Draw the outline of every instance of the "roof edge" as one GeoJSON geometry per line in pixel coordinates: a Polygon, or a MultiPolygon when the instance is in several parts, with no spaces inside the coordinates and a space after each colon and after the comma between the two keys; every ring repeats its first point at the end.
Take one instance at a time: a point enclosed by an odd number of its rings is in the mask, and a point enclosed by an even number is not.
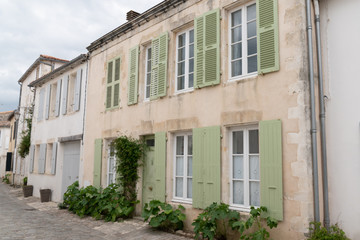
{"type": "Polygon", "coordinates": [[[80,54],[79,56],[69,61],[65,64],[55,69],[51,72],[34,81],[27,85],[30,87],[36,87],[36,86],[45,82],[50,78],[55,77],[58,75],[61,75],[62,73],[80,62],[87,60],[88,56],[87,54],[80,54]]]}

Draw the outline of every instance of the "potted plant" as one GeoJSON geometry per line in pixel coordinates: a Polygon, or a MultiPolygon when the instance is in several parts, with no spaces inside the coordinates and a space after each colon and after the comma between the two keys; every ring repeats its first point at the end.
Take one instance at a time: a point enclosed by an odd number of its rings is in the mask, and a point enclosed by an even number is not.
{"type": "Polygon", "coordinates": [[[41,202],[49,202],[51,199],[51,190],[49,189],[40,189],[40,198],[41,202]]]}
{"type": "Polygon", "coordinates": [[[31,185],[27,185],[27,182],[28,178],[26,177],[24,177],[23,182],[23,191],[24,197],[28,197],[33,195],[33,186],[31,185]]]}

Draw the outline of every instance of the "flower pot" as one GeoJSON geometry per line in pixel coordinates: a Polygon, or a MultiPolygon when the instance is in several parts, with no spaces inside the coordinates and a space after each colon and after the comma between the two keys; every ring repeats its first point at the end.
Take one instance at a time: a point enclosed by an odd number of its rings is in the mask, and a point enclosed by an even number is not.
{"type": "Polygon", "coordinates": [[[28,186],[23,186],[23,193],[24,197],[29,197],[33,195],[33,186],[31,185],[26,185],[28,186]]]}
{"type": "Polygon", "coordinates": [[[51,190],[49,189],[40,189],[40,198],[41,202],[49,202],[51,198],[51,190]]]}

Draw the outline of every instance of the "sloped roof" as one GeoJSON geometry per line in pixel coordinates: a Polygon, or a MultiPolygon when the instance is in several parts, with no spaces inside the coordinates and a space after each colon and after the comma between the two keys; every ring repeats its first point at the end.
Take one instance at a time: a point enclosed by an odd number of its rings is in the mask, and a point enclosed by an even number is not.
{"type": "Polygon", "coordinates": [[[111,41],[119,37],[127,32],[132,30],[138,27],[144,23],[149,21],[161,15],[162,14],[167,12],[170,8],[174,8],[186,2],[188,0],[165,0],[144,12],[137,17],[125,23],[106,34],[93,42],[87,47],[87,51],[91,52],[97,49],[111,41]]]}
{"type": "Polygon", "coordinates": [[[13,111],[7,111],[5,112],[0,112],[0,127],[10,127],[10,121],[8,121],[9,114],[10,115],[13,111]]]}
{"type": "Polygon", "coordinates": [[[86,54],[82,54],[67,63],[57,68],[51,72],[43,76],[32,82],[27,86],[32,87],[33,87],[43,83],[56,77],[62,74],[70,69],[72,69],[77,66],[81,64],[86,61],[88,56],[86,54]]]}
{"type": "Polygon", "coordinates": [[[23,82],[29,75],[41,62],[42,61],[48,61],[53,62],[66,63],[69,61],[63,59],[57,58],[50,56],[41,54],[34,62],[26,71],[18,81],[19,82],[23,82]]]}

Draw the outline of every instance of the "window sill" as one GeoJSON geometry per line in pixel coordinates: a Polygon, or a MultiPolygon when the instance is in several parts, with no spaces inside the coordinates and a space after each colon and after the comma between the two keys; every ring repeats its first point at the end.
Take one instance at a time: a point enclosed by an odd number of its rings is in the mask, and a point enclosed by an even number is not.
{"type": "Polygon", "coordinates": [[[246,206],[232,204],[232,205],[229,206],[229,209],[248,213],[250,212],[250,207],[244,207],[246,206]]]}
{"type": "Polygon", "coordinates": [[[192,206],[192,199],[184,199],[178,198],[174,198],[170,201],[177,203],[191,204],[192,206]]]}
{"type": "Polygon", "coordinates": [[[194,88],[187,88],[189,89],[178,90],[180,91],[175,91],[174,95],[176,95],[174,96],[178,95],[185,93],[192,92],[194,91],[194,88]]]}
{"type": "Polygon", "coordinates": [[[246,79],[252,78],[258,76],[258,74],[256,71],[255,73],[251,73],[246,75],[236,76],[237,77],[232,77],[227,81],[229,82],[233,82],[240,81],[246,79]]]}

